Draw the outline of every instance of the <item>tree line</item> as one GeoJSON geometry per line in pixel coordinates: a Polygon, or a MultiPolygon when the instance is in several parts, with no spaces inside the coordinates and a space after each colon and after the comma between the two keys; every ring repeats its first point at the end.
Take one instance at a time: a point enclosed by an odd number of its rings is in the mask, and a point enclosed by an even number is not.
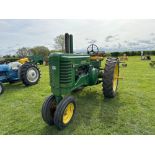
{"type": "MultiPolygon", "coordinates": [[[[121,55],[126,54],[128,56],[140,56],[141,55],[141,51],[127,51],[125,52],[110,52],[109,54],[114,57],[123,56],[121,55]]],[[[155,50],[151,50],[149,51],[143,51],[143,55],[155,55],[155,50]]],[[[108,56],[108,53],[107,54],[108,56]]]]}

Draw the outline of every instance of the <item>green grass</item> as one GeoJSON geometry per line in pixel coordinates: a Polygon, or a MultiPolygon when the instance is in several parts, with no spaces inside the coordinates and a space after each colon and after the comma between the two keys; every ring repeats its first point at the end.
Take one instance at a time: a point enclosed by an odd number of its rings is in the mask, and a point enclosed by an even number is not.
{"type": "Polygon", "coordinates": [[[41,80],[38,85],[30,87],[25,87],[22,83],[10,84],[5,84],[6,90],[4,94],[0,96],[0,134],[55,134],[53,135],[61,134],[65,134],[69,135],[76,134],[141,134],[155,134],[155,68],[151,68],[149,65],[149,61],[141,61],[139,57],[129,57],[128,66],[126,69],[121,67],[120,72],[121,76],[125,78],[119,81],[118,94],[114,99],[104,99],[102,93],[102,89],[101,85],[97,85],[92,87],[86,87],[82,92],[71,94],[74,95],[77,102],[77,109],[75,118],[71,124],[66,128],[60,132],[55,126],[48,127],[43,121],[41,115],[41,110],[42,104],[45,98],[51,93],[49,84],[48,67],[40,66],[42,72],[42,76],[41,80]]]}

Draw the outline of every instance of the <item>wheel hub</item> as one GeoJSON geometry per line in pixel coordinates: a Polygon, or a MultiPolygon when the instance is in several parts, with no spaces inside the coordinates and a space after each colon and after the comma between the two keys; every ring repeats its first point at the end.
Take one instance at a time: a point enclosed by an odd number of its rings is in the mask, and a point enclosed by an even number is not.
{"type": "Polygon", "coordinates": [[[65,110],[63,116],[63,123],[66,124],[70,121],[73,115],[74,109],[74,105],[75,104],[72,103],[68,104],[68,105],[65,110]]]}
{"type": "Polygon", "coordinates": [[[113,82],[113,91],[116,91],[118,82],[118,78],[119,70],[118,64],[117,63],[114,69],[113,82]]]}
{"type": "Polygon", "coordinates": [[[36,82],[38,80],[39,74],[37,69],[35,68],[31,68],[29,69],[28,69],[27,73],[27,77],[28,81],[32,82],[36,82]]]}

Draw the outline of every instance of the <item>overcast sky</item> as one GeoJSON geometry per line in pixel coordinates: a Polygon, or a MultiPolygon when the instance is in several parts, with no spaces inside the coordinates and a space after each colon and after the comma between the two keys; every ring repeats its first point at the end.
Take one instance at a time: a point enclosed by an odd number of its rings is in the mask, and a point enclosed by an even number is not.
{"type": "Polygon", "coordinates": [[[0,55],[9,54],[14,54],[18,48],[25,47],[30,47],[43,45],[48,47],[49,49],[53,49],[53,43],[54,45],[53,39],[58,35],[63,34],[67,32],[73,34],[74,38],[74,51],[85,50],[89,44],[87,43],[91,40],[97,40],[96,44],[103,50],[108,51],[114,51],[137,50],[148,50],[155,49],[155,20],[76,20],[33,20],[15,20],[0,20],[0,55]]]}

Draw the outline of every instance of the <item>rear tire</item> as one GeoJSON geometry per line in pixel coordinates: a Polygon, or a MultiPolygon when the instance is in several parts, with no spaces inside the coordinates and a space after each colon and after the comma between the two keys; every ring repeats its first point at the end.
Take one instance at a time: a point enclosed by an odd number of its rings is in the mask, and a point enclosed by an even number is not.
{"type": "Polygon", "coordinates": [[[63,98],[58,105],[55,112],[54,117],[54,123],[58,129],[63,129],[70,124],[73,119],[75,114],[76,106],[75,100],[73,96],[70,96],[63,98]]]}
{"type": "Polygon", "coordinates": [[[52,95],[48,97],[43,104],[42,109],[42,117],[45,123],[47,123],[49,125],[53,125],[54,123],[54,115],[56,108],[56,102],[55,97],[56,96],[52,95]]]}
{"type": "Polygon", "coordinates": [[[106,63],[103,75],[103,92],[104,96],[108,98],[112,98],[115,97],[118,85],[119,69],[119,60],[116,58],[109,58],[106,62],[106,63]]]}
{"type": "Polygon", "coordinates": [[[0,81],[0,95],[4,93],[4,87],[2,83],[0,81]]]}
{"type": "Polygon", "coordinates": [[[28,63],[23,64],[20,69],[20,76],[21,80],[25,86],[29,86],[37,84],[40,78],[40,71],[39,69],[35,64],[31,63],[28,62],[28,63]]]}

